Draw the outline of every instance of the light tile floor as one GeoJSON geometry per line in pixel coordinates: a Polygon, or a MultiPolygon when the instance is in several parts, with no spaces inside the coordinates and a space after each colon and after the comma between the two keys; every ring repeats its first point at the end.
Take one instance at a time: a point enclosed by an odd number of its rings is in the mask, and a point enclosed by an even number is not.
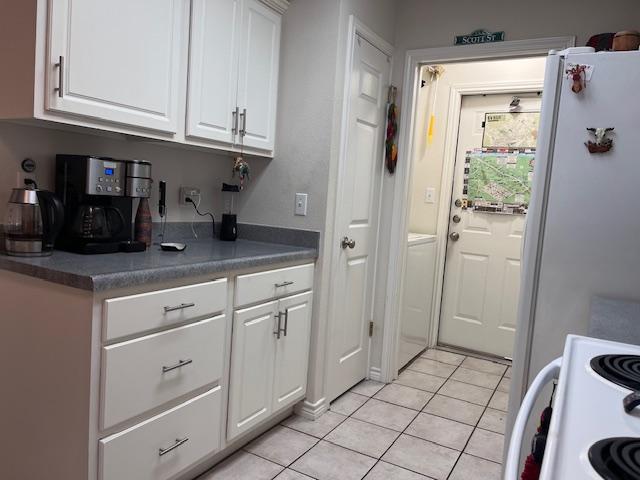
{"type": "Polygon", "coordinates": [[[261,436],[199,478],[199,480],[353,480],[500,480],[503,439],[511,369],[508,365],[438,349],[430,349],[415,360],[401,373],[397,381],[388,385],[368,380],[361,382],[331,404],[330,410],[314,422],[294,415],[261,436]]]}

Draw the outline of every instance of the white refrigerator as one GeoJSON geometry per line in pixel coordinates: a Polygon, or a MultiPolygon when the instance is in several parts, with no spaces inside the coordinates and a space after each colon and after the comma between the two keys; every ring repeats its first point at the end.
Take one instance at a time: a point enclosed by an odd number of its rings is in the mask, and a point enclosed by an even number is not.
{"type": "MultiPolygon", "coordinates": [[[[591,48],[574,48],[552,53],[548,56],[531,201],[524,240],[520,301],[507,432],[509,433],[524,394],[538,372],[552,360],[561,355],[567,334],[586,335],[589,327],[590,302],[594,295],[640,302],[640,215],[638,207],[640,196],[640,51],[595,53],[591,48]]],[[[550,397],[543,395],[528,428],[531,433],[541,410],[550,397]]]]}

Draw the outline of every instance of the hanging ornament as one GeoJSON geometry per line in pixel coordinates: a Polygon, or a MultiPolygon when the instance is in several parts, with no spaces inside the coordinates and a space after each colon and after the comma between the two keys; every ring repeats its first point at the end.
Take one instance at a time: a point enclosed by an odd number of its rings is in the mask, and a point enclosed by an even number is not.
{"type": "Polygon", "coordinates": [[[394,174],[397,162],[397,151],[396,139],[398,128],[397,122],[398,114],[398,110],[396,103],[397,87],[391,85],[389,88],[387,114],[387,124],[385,148],[386,167],[390,174],[394,174]]]}
{"type": "Polygon", "coordinates": [[[434,88],[433,98],[431,107],[430,112],[428,128],[427,135],[427,142],[430,146],[433,142],[435,129],[436,118],[435,113],[438,89],[439,81],[440,76],[444,73],[444,68],[438,65],[436,66],[428,66],[427,69],[431,76],[430,81],[434,88]]]}
{"type": "MultiPolygon", "coordinates": [[[[244,182],[249,180],[250,170],[249,164],[245,161],[243,156],[244,144],[244,136],[246,132],[246,123],[240,131],[240,152],[238,156],[234,158],[234,163],[232,171],[232,177],[235,177],[237,173],[240,183],[239,189],[244,190],[244,182]]],[[[246,122],[246,109],[245,112],[239,115],[245,119],[244,121],[246,122]]]]}
{"type": "Polygon", "coordinates": [[[248,163],[244,159],[241,155],[234,158],[234,164],[232,172],[232,177],[235,177],[237,173],[240,183],[240,189],[242,190],[244,187],[245,180],[248,181],[250,174],[250,168],[248,163]]]}

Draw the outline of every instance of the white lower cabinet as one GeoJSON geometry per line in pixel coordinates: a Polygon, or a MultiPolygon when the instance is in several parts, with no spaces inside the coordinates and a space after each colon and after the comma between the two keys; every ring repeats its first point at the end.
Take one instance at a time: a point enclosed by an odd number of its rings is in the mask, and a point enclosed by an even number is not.
{"type": "Polygon", "coordinates": [[[284,313],[285,317],[281,318],[281,326],[284,330],[276,344],[274,376],[273,407],[274,412],[284,408],[300,398],[306,392],[308,359],[310,338],[312,292],[307,292],[280,300],[278,310],[284,313]]]}
{"type": "Polygon", "coordinates": [[[214,452],[220,448],[221,408],[222,402],[221,387],[217,387],[203,394],[128,429],[103,439],[99,441],[99,480],[162,480],[170,478],[209,454],[214,452]]]}
{"type": "Polygon", "coordinates": [[[308,292],[236,311],[234,315],[233,327],[227,438],[232,439],[245,432],[279,410],[301,399],[306,391],[309,344],[310,338],[311,304],[312,292],[308,292]]]}
{"type": "Polygon", "coordinates": [[[233,327],[228,422],[228,438],[232,438],[254,426],[270,415],[273,386],[273,375],[275,352],[275,338],[274,333],[277,301],[273,301],[259,306],[240,310],[234,313],[233,327]]]}

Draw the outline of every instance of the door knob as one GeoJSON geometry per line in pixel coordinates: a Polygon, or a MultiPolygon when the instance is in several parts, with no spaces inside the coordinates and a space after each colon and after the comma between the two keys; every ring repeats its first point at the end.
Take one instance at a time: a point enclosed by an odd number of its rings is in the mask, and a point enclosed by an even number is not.
{"type": "Polygon", "coordinates": [[[460,237],[459,233],[455,232],[451,232],[449,236],[452,241],[458,241],[460,237]]]}
{"type": "Polygon", "coordinates": [[[349,238],[345,236],[341,241],[341,247],[344,249],[348,248],[351,249],[355,248],[356,243],[355,240],[349,238]]]}
{"type": "Polygon", "coordinates": [[[452,217],[452,221],[455,223],[459,223],[461,221],[461,217],[457,214],[452,217]]]}

